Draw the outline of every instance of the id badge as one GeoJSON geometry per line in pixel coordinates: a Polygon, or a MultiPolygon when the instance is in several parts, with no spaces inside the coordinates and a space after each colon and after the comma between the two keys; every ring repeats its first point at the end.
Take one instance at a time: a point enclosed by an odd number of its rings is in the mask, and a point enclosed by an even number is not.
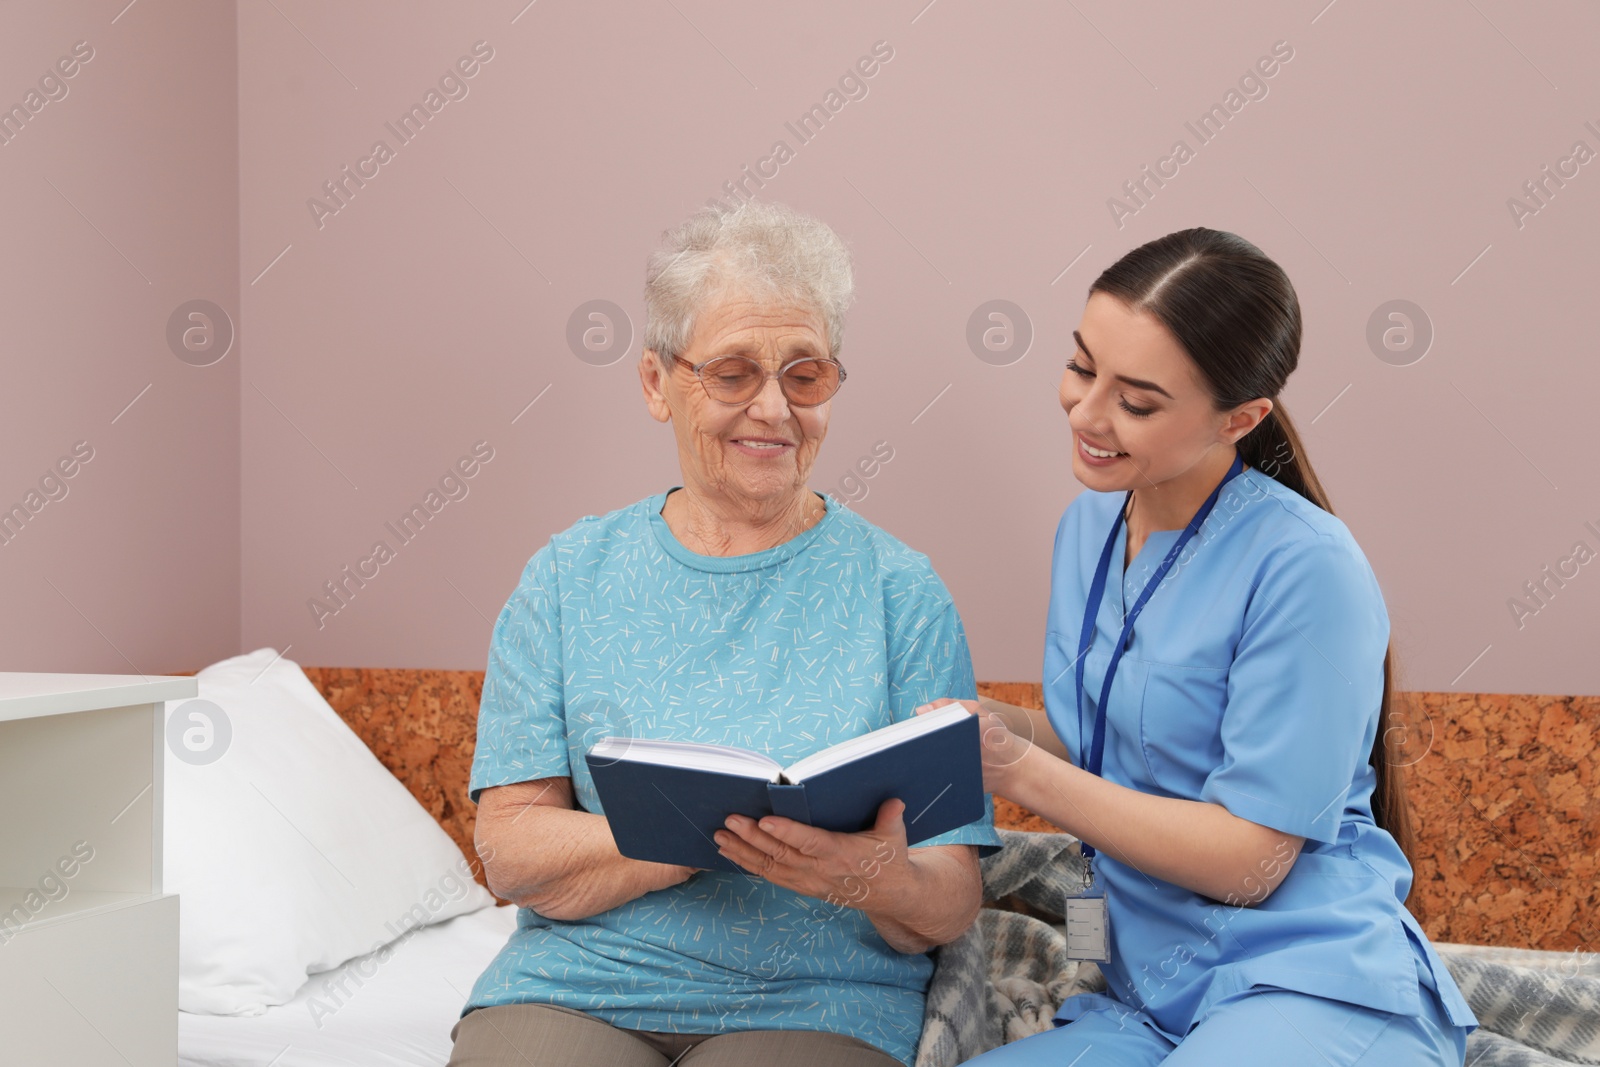
{"type": "Polygon", "coordinates": [[[1096,882],[1091,869],[1084,887],[1065,897],[1066,954],[1069,959],[1102,963],[1109,962],[1109,921],[1104,887],[1096,882]]]}

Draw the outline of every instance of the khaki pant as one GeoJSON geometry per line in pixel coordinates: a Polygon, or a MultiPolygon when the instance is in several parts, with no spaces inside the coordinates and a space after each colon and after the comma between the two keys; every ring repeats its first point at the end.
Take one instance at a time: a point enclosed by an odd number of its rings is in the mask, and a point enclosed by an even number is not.
{"type": "Polygon", "coordinates": [[[447,1067],[666,1067],[670,1064],[700,1067],[902,1067],[899,1061],[873,1046],[850,1036],[817,1031],[797,1030],[744,1031],[719,1034],[662,1033],[621,1029],[580,1011],[551,1005],[519,1004],[476,1009],[460,1020],[452,1031],[455,1046],[447,1067]]]}

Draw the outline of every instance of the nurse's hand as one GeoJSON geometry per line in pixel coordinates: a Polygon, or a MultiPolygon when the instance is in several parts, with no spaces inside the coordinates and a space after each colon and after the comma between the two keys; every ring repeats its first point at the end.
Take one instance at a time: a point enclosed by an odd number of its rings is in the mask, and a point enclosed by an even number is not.
{"type": "Polygon", "coordinates": [[[941,698],[914,709],[920,715],[958,703],[980,719],[981,762],[985,792],[1007,795],[1007,788],[1016,767],[1033,745],[1027,733],[1031,732],[1031,721],[1013,722],[996,706],[985,706],[981,701],[941,698]]]}

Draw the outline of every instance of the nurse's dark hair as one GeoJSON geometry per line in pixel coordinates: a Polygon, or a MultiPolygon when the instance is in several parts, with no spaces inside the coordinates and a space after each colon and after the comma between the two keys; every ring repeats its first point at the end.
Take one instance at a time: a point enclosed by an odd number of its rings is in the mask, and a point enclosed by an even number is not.
{"type": "MultiPolygon", "coordinates": [[[[1331,514],[1333,509],[1278,394],[1298,364],[1303,324],[1297,294],[1284,271],[1252,243],[1232,233],[1194,227],[1166,235],[1129,251],[1095,280],[1088,293],[1103,292],[1161,322],[1191,357],[1211,392],[1217,410],[1224,411],[1259,397],[1273,400],[1273,410],[1235,445],[1245,461],[1331,514]]],[[[1372,802],[1374,821],[1392,835],[1409,860],[1414,840],[1399,754],[1389,748],[1392,734],[1405,732],[1395,721],[1395,665],[1392,643],[1384,655],[1384,678],[1377,733],[1369,760],[1377,775],[1372,802]]]]}

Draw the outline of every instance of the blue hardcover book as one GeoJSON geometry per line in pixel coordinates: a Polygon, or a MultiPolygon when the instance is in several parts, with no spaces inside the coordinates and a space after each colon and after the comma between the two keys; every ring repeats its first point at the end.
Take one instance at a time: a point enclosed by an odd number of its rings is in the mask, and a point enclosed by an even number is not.
{"type": "Polygon", "coordinates": [[[896,796],[904,802],[908,846],[984,817],[978,719],[960,705],[952,705],[834,745],[784,768],[764,755],[732,747],[683,742],[607,737],[586,752],[586,761],[620,853],[631,858],[718,870],[741,870],[718,854],[712,835],[733,812],[757,819],[772,813],[832,831],[856,832],[872,828],[880,804],[896,796]]]}

